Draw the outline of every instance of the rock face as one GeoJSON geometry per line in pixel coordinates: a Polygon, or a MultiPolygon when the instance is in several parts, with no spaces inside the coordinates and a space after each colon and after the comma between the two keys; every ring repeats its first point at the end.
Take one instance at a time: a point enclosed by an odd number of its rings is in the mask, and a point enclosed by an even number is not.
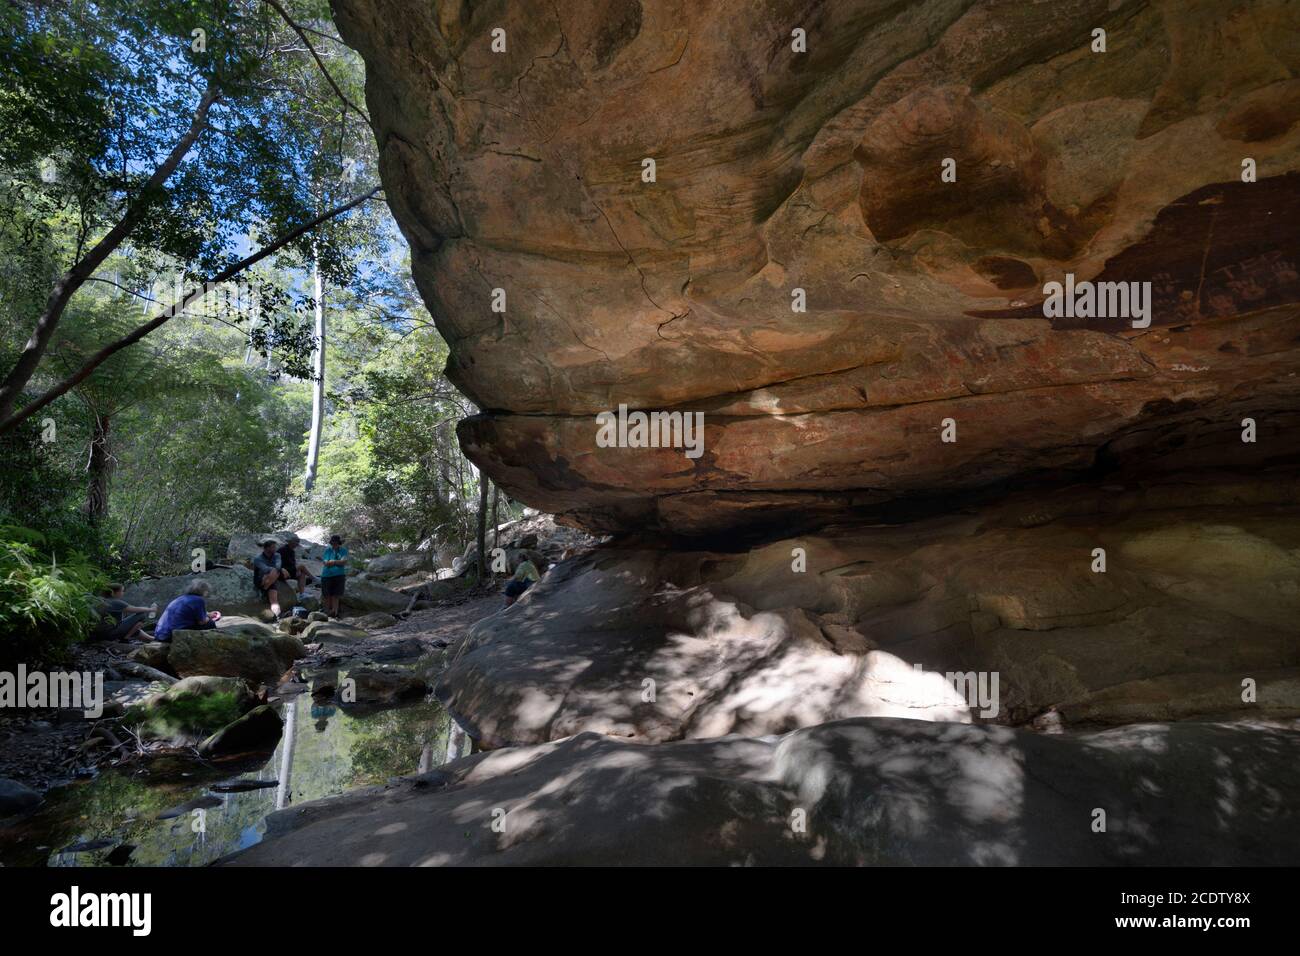
{"type": "Polygon", "coordinates": [[[558,566],[516,603],[473,626],[435,691],[468,732],[488,747],[545,742],[588,730],[655,743],[685,737],[776,733],[845,717],[894,716],[1021,723],[1041,718],[1068,726],[1201,717],[1279,717],[1300,715],[1300,522],[1292,506],[1294,486],[1281,481],[1270,490],[1253,485],[1112,486],[1050,497],[1034,494],[979,512],[891,527],[836,528],[735,553],[606,547],[558,566]]]}
{"type": "Polygon", "coordinates": [[[205,600],[210,609],[230,610],[246,610],[259,606],[259,597],[253,586],[250,571],[237,568],[216,568],[203,573],[148,579],[130,584],[124,591],[124,599],[134,606],[148,606],[157,603],[160,615],[170,601],[183,594],[190,583],[197,578],[207,581],[212,589],[205,600]]]}
{"type": "Polygon", "coordinates": [[[339,30],[363,54],[386,196],[411,246],[415,279],[450,348],[449,375],[487,411],[460,427],[465,450],[515,497],[593,529],[709,534],[754,524],[789,521],[1093,469],[1257,468],[1300,449],[1300,269],[1300,52],[1293,5],[1283,0],[1159,3],[1142,0],[1068,0],[1058,3],[927,0],[907,4],[766,2],[738,16],[730,5],[638,0],[530,6],[394,0],[335,0],[339,30]],[[619,407],[703,413],[703,448],[697,458],[676,447],[600,447],[596,414],[619,407]],[[1044,315],[1046,283],[1080,281],[1152,283],[1150,321],[1044,315]],[[1239,440],[1245,417],[1257,422],[1258,442],[1239,440]],[[1106,52],[1092,51],[1094,29],[1106,30],[1106,52]],[[494,29],[505,30],[505,52],[491,50],[494,29]],[[1253,160],[1257,181],[1242,181],[1245,159],[1253,160]]]}
{"type": "Polygon", "coordinates": [[[1077,737],[1046,736],[1003,728],[879,718],[829,723],[780,738],[697,740],[650,748],[587,733],[562,742],[464,758],[434,773],[281,811],[270,817],[265,841],[223,861],[225,865],[720,865],[753,864],[954,865],[1285,865],[1300,853],[1300,819],[1286,796],[1300,786],[1300,733],[1294,728],[1255,728],[1193,723],[1141,725],[1077,737]],[[1093,832],[1096,807],[1105,810],[1106,832],[1093,832]]]}

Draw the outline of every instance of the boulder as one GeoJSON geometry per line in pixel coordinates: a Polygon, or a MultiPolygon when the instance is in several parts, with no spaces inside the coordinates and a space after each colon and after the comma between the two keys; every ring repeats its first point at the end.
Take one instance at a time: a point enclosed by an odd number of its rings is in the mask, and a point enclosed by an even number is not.
{"type": "Polygon", "coordinates": [[[396,626],[399,622],[398,618],[390,614],[382,612],[373,612],[357,619],[354,623],[357,627],[367,630],[379,630],[396,626]]]}
{"type": "MultiPolygon", "coordinates": [[[[291,529],[281,529],[277,531],[260,533],[242,532],[232,535],[228,547],[226,557],[228,561],[250,566],[254,557],[261,551],[260,542],[272,537],[282,545],[286,541],[291,529]]],[[[299,559],[317,560],[326,546],[310,536],[309,531],[319,529],[300,529],[298,533],[300,538],[298,552],[299,559]]]]}
{"type": "MultiPolygon", "coordinates": [[[[841,527],[731,553],[606,547],[556,566],[513,606],[474,624],[436,688],[437,696],[474,737],[487,746],[538,743],[589,730],[653,742],[686,737],[775,733],[846,717],[889,716],[1024,723],[1053,708],[1067,726],[1224,716],[1270,718],[1300,716],[1300,512],[1232,501],[1248,492],[1241,486],[1181,482],[1019,497],[974,513],[891,527],[841,527]]],[[[1290,485],[1266,492],[1283,499],[1295,493],[1290,485]]]]}
{"type": "Polygon", "coordinates": [[[329,622],[329,617],[326,613],[319,611],[313,611],[308,613],[308,622],[329,622]]]}
{"type": "Polygon", "coordinates": [[[368,632],[360,628],[338,622],[326,622],[310,622],[302,634],[304,641],[311,643],[319,642],[324,643],[350,644],[366,640],[369,636],[368,632]]]}
{"type": "Polygon", "coordinates": [[[1188,723],[1140,725],[1081,735],[1044,735],[1012,728],[865,717],[822,725],[775,737],[735,737],[647,746],[589,733],[552,743],[470,756],[423,775],[273,813],[263,841],[218,863],[233,866],[608,865],[1108,866],[1287,866],[1300,855],[1300,815],[1283,796],[1300,788],[1300,729],[1188,723]],[[1106,810],[1106,832],[1092,831],[1097,807],[1106,810]],[[1232,781],[1231,813],[1224,817],[1224,781],[1232,781]]]}
{"type": "Polygon", "coordinates": [[[396,577],[416,571],[432,569],[432,559],[430,553],[417,551],[393,553],[377,556],[366,563],[366,572],[370,579],[376,580],[396,577]]]}
{"type": "Polygon", "coordinates": [[[341,601],[341,607],[351,614],[361,614],[377,611],[392,613],[405,610],[409,600],[407,596],[370,581],[349,577],[341,601]]]}
{"type": "Polygon", "coordinates": [[[232,618],[222,620],[215,630],[181,630],[173,633],[169,664],[179,676],[206,675],[238,677],[257,682],[273,685],[292,663],[306,654],[303,643],[298,637],[281,633],[271,627],[248,619],[232,618]]]}
{"type": "Polygon", "coordinates": [[[347,678],[353,682],[354,700],[344,702],[366,705],[387,705],[423,697],[428,692],[424,677],[409,671],[372,668],[357,668],[347,672],[347,678]]]}
{"type": "Polygon", "coordinates": [[[367,657],[373,661],[402,661],[411,660],[421,657],[426,651],[424,644],[416,638],[406,638],[399,640],[389,640],[376,647],[367,650],[367,657]]]}
{"type": "MultiPolygon", "coordinates": [[[[246,610],[256,607],[259,599],[252,582],[251,571],[240,568],[214,568],[200,574],[190,574],[146,579],[129,584],[124,591],[124,600],[135,606],[150,606],[157,603],[159,615],[173,599],[182,595],[191,582],[197,578],[207,581],[211,589],[205,601],[210,610],[246,610]]],[[[156,618],[144,625],[147,629],[157,622],[156,618]]]]}
{"type": "Polygon", "coordinates": [[[39,792],[17,781],[6,778],[0,778],[0,818],[21,814],[33,810],[42,803],[43,797],[39,792]]]}
{"type": "Polygon", "coordinates": [[[164,671],[168,670],[168,660],[171,644],[164,642],[152,642],[136,647],[130,651],[129,656],[132,660],[149,667],[164,671]]]}
{"type": "Polygon", "coordinates": [[[216,757],[255,751],[272,751],[281,736],[283,723],[275,709],[268,705],[260,705],[207,738],[198,747],[200,755],[206,757],[216,757]]]}
{"type": "Polygon", "coordinates": [[[258,700],[243,679],[234,677],[206,676],[189,676],[153,695],[128,711],[128,721],[134,725],[138,734],[146,739],[164,740],[175,746],[195,743],[235,720],[257,705],[258,700]]]}

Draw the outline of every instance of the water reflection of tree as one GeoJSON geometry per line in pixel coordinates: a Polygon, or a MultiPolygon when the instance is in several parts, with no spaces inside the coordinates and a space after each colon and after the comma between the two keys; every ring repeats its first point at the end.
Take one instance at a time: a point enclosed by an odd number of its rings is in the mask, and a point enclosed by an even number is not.
{"type": "Polygon", "coordinates": [[[393,777],[418,772],[422,751],[431,744],[434,754],[445,753],[449,722],[446,713],[436,706],[424,704],[382,712],[357,721],[357,737],[353,749],[353,768],[357,785],[382,783],[393,777]]]}

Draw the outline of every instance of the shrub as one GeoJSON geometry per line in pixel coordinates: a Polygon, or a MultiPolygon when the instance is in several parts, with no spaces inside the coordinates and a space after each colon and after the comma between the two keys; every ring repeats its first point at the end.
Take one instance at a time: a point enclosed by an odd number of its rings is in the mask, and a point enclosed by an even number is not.
{"type": "Polygon", "coordinates": [[[93,595],[107,584],[103,574],[79,555],[71,555],[63,560],[43,556],[44,537],[37,532],[17,526],[0,526],[0,665],[9,666],[22,662],[37,666],[66,662],[73,644],[84,638],[94,619],[93,595]]]}

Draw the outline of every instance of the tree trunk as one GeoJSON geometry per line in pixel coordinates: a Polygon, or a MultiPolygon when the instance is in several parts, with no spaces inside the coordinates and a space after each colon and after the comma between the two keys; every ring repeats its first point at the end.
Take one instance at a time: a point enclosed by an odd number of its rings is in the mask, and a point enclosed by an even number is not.
{"type": "Polygon", "coordinates": [[[477,541],[478,545],[477,566],[479,583],[487,580],[486,543],[486,528],[489,480],[483,472],[479,469],[479,503],[477,529],[477,541]]]}
{"type": "Polygon", "coordinates": [[[93,417],[89,461],[87,466],[88,482],[87,513],[92,526],[98,527],[108,512],[109,500],[109,487],[113,465],[110,444],[110,416],[94,413],[93,417]]]}
{"type": "Polygon", "coordinates": [[[326,328],[322,283],[318,260],[313,261],[316,355],[314,374],[314,391],[311,429],[305,479],[305,491],[311,491],[316,479],[324,415],[325,394],[326,328]]]}
{"type": "Polygon", "coordinates": [[[493,534],[493,548],[499,547],[499,487],[494,485],[492,495],[492,512],[493,534]]]}

